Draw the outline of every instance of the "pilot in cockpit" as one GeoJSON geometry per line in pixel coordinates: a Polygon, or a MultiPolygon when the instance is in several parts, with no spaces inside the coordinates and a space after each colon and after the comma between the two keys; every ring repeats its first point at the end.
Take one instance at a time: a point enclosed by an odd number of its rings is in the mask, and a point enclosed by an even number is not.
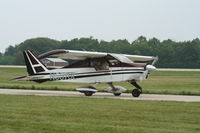
{"type": "Polygon", "coordinates": [[[106,60],[102,59],[100,60],[94,60],[92,63],[95,69],[98,70],[108,70],[109,69],[109,65],[106,60]]]}

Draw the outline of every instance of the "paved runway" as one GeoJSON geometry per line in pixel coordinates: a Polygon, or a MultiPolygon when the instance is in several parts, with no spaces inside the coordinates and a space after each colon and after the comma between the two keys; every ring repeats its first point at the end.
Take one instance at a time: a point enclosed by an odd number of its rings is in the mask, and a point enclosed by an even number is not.
{"type": "MultiPolygon", "coordinates": [[[[176,95],[166,95],[148,94],[141,94],[139,98],[132,97],[132,95],[130,94],[124,93],[120,96],[115,96],[112,94],[110,93],[98,92],[94,94],[89,98],[108,98],[115,99],[132,100],[148,100],[165,101],[175,101],[192,102],[200,102],[200,96],[194,96],[176,95]]],[[[10,89],[0,89],[0,94],[20,95],[30,95],[47,96],[61,96],[78,97],[85,97],[84,94],[78,92],[72,91],[56,91],[38,90],[28,90],[10,89]]]]}

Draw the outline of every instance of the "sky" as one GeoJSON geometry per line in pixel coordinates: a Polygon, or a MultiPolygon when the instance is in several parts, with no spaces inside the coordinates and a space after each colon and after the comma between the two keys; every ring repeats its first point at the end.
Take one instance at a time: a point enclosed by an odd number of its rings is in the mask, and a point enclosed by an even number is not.
{"type": "Polygon", "coordinates": [[[200,0],[0,0],[0,52],[4,52],[6,48],[10,45],[14,46],[30,38],[43,37],[59,40],[70,40],[74,38],[88,37],[92,36],[100,40],[104,40],[108,41],[120,39],[126,39],[131,42],[133,41],[142,35],[149,39],[155,37],[161,40],[171,39],[175,41],[183,41],[195,39],[200,37],[200,0]]]}

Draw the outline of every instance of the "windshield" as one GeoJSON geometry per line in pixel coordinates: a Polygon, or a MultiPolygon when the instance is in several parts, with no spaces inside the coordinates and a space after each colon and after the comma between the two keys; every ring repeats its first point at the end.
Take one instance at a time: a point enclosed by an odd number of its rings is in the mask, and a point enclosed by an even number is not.
{"type": "Polygon", "coordinates": [[[121,62],[126,63],[133,63],[133,61],[132,61],[128,58],[122,55],[116,54],[108,54],[111,56],[115,58],[121,62]]]}

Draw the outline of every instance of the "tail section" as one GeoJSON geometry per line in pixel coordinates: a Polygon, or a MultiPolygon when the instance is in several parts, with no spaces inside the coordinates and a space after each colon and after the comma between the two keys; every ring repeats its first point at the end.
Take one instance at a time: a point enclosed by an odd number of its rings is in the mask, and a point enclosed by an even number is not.
{"type": "Polygon", "coordinates": [[[36,73],[48,71],[48,70],[44,64],[43,66],[43,63],[38,59],[37,58],[30,50],[25,50],[23,53],[27,69],[28,74],[31,75],[35,75],[36,73]]]}

